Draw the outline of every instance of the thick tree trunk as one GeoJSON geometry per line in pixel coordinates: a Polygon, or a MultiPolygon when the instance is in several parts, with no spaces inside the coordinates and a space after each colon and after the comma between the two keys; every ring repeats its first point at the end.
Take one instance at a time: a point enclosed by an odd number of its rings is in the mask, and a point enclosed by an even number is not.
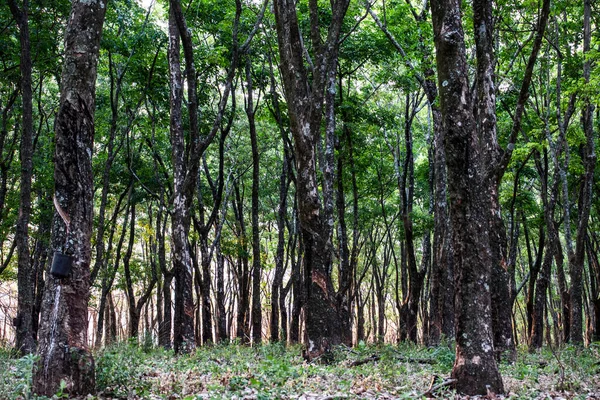
{"type": "Polygon", "coordinates": [[[441,105],[445,135],[444,141],[448,176],[448,188],[453,234],[455,272],[455,306],[457,330],[456,359],[452,372],[453,378],[457,379],[456,387],[458,392],[471,395],[504,392],[502,381],[494,356],[494,346],[491,327],[491,297],[490,293],[492,256],[489,239],[490,181],[486,175],[487,167],[483,162],[481,145],[474,116],[468,74],[460,4],[457,0],[432,0],[432,11],[441,105]]]}
{"type": "Polygon", "coordinates": [[[9,0],[8,3],[12,14],[16,21],[19,28],[20,50],[21,93],[22,97],[22,131],[19,151],[21,167],[19,215],[16,228],[15,239],[17,245],[18,261],[18,309],[15,321],[16,335],[16,347],[23,354],[34,353],[36,348],[36,338],[33,325],[34,307],[34,272],[29,250],[29,231],[28,226],[31,213],[31,192],[32,170],[33,136],[32,87],[32,65],[30,47],[28,10],[29,6],[28,0],[24,0],[20,9],[14,0],[9,0]]]}
{"type": "Polygon", "coordinates": [[[430,345],[436,345],[440,343],[442,334],[448,339],[453,339],[455,330],[453,305],[454,299],[454,285],[451,250],[451,243],[452,237],[449,222],[447,199],[445,155],[443,144],[444,138],[441,112],[437,103],[431,104],[434,136],[433,149],[434,179],[433,178],[434,213],[433,256],[431,274],[429,336],[428,340],[430,345]]]}
{"type": "MultiPolygon", "coordinates": [[[[298,211],[304,250],[303,260],[306,292],[306,331],[308,339],[306,357],[310,359],[320,356],[342,341],[341,324],[337,309],[331,274],[331,237],[332,225],[327,217],[331,214],[328,200],[323,209],[318,189],[315,154],[314,150],[320,135],[325,93],[325,89],[332,90],[329,83],[335,71],[342,22],[349,4],[348,0],[336,0],[331,3],[333,13],[326,40],[322,44],[317,6],[316,2],[311,1],[309,5],[311,40],[315,51],[312,81],[310,85],[304,61],[304,53],[295,4],[281,0],[276,0],[274,4],[283,82],[288,104],[296,155],[298,211]]],[[[333,173],[328,167],[323,188],[331,187],[333,173]]],[[[331,158],[326,165],[332,168],[331,158]]],[[[326,200],[332,199],[326,196],[326,200]]]]}
{"type": "MultiPolygon", "coordinates": [[[[482,167],[493,166],[499,158],[500,149],[498,145],[496,122],[495,76],[494,25],[494,18],[492,14],[492,1],[487,0],[473,2],[473,15],[477,60],[477,67],[476,117],[480,136],[483,140],[483,160],[482,167]]],[[[489,183],[489,210],[488,222],[492,267],[491,271],[492,299],[492,327],[494,334],[494,347],[499,358],[506,353],[507,357],[512,360],[517,356],[512,335],[512,298],[509,285],[507,248],[508,244],[505,227],[502,220],[499,199],[499,183],[494,183],[492,178],[489,183]]]]}
{"type": "Polygon", "coordinates": [[[73,1],[71,13],[65,32],[65,53],[59,110],[55,120],[55,202],[65,215],[64,221],[55,214],[53,230],[53,245],[56,250],[71,256],[73,261],[72,272],[69,277],[61,280],[48,275],[42,309],[42,320],[39,333],[39,364],[33,380],[34,393],[51,397],[58,390],[61,380],[66,381],[68,392],[73,395],[84,395],[94,391],[94,361],[87,347],[88,310],[93,202],[93,183],[91,158],[93,149],[96,70],[102,29],[106,8],[106,0],[92,1],[73,1]]]}

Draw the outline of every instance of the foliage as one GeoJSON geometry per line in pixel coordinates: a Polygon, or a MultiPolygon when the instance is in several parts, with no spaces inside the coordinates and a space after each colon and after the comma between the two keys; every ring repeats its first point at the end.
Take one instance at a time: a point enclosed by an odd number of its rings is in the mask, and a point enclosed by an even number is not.
{"type": "MultiPolygon", "coordinates": [[[[146,375],[150,370],[146,363],[149,357],[143,350],[133,343],[123,343],[106,349],[98,354],[96,361],[96,384],[99,391],[109,396],[121,397],[134,396],[143,396],[149,392],[150,386],[148,382],[144,379],[146,375]]],[[[155,352],[152,358],[156,359],[162,354],[155,352]]]]}
{"type": "MultiPolygon", "coordinates": [[[[286,347],[280,343],[264,345],[252,348],[233,343],[201,348],[191,355],[175,357],[172,352],[156,348],[144,350],[131,342],[118,344],[104,349],[96,354],[98,398],[127,398],[240,399],[244,398],[267,399],[339,397],[344,398],[416,398],[430,387],[433,377],[448,377],[454,361],[454,350],[447,346],[426,348],[409,344],[372,346],[361,342],[356,348],[339,347],[335,349],[333,362],[326,364],[318,363],[308,364],[301,358],[299,346],[286,347]]],[[[534,355],[521,349],[516,363],[500,365],[505,383],[510,398],[533,398],[562,397],[582,399],[600,395],[600,366],[598,362],[600,346],[593,344],[588,351],[573,346],[554,351],[546,348],[534,355]]],[[[0,399],[32,398],[30,392],[31,373],[36,357],[29,356],[18,359],[13,352],[0,349],[0,399]]],[[[449,397],[454,396],[450,388],[444,388],[438,395],[449,397]]],[[[67,394],[60,391],[55,397],[67,394]]]]}
{"type": "Polygon", "coordinates": [[[0,398],[13,399],[28,399],[32,398],[32,379],[33,373],[38,357],[32,354],[26,355],[19,359],[13,350],[8,350],[4,348],[0,348],[0,398]]]}

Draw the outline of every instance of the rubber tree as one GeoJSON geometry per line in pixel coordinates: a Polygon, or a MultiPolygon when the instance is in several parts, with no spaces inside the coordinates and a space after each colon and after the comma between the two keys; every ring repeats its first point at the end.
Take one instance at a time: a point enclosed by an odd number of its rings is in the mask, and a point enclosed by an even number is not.
{"type": "Polygon", "coordinates": [[[319,195],[315,151],[317,143],[321,138],[321,127],[325,107],[327,132],[332,133],[334,124],[333,105],[325,106],[326,91],[335,93],[335,76],[342,23],[349,4],[349,0],[336,0],[331,2],[331,17],[326,33],[322,32],[319,18],[320,12],[317,0],[309,0],[310,37],[313,54],[309,55],[302,38],[295,1],[275,0],[274,5],[283,85],[289,111],[291,132],[293,136],[297,176],[297,192],[298,210],[304,253],[303,259],[306,283],[306,330],[308,341],[308,348],[305,356],[310,359],[320,356],[329,351],[332,345],[339,344],[342,340],[341,323],[337,308],[331,273],[331,235],[333,227],[333,144],[329,140],[323,174],[323,195],[319,195]]]}
{"type": "Polygon", "coordinates": [[[490,205],[490,184],[487,178],[476,119],[473,114],[473,99],[471,94],[464,34],[461,16],[461,3],[456,0],[433,0],[432,12],[440,94],[448,183],[449,209],[453,230],[455,289],[456,341],[456,358],[451,377],[457,379],[456,386],[458,392],[471,395],[504,392],[502,379],[495,360],[491,324],[491,254],[487,215],[490,205]]]}
{"type": "Polygon", "coordinates": [[[49,274],[46,279],[39,332],[38,364],[33,380],[33,389],[36,394],[49,396],[54,395],[60,386],[61,381],[65,381],[67,392],[73,395],[85,395],[95,390],[95,368],[93,358],[87,347],[88,308],[90,277],[93,195],[92,161],[94,129],[95,91],[100,40],[106,9],[106,0],[74,0],[65,32],[64,58],[59,108],[55,121],[55,134],[54,201],[57,212],[53,220],[52,242],[54,249],[72,258],[72,272],[67,278],[59,279],[49,274]]]}
{"type": "Polygon", "coordinates": [[[8,4],[12,14],[16,21],[19,28],[19,37],[21,50],[20,59],[22,106],[22,133],[20,143],[20,161],[21,165],[19,217],[17,223],[15,238],[18,254],[18,308],[16,322],[16,347],[24,354],[35,352],[36,342],[33,319],[34,315],[34,272],[29,249],[29,231],[28,227],[31,211],[32,154],[33,150],[33,122],[32,65],[30,46],[29,24],[28,13],[29,4],[28,0],[23,0],[20,9],[15,0],[9,0],[8,4]]]}

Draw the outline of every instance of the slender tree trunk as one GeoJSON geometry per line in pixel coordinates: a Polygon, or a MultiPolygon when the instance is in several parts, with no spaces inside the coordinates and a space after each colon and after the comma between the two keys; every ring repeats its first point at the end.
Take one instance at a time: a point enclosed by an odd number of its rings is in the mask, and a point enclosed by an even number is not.
{"type": "Polygon", "coordinates": [[[73,263],[71,275],[63,280],[48,275],[42,309],[42,319],[39,335],[39,364],[33,380],[34,393],[51,396],[58,390],[61,380],[69,382],[68,392],[73,395],[84,395],[94,391],[94,360],[87,348],[88,310],[93,203],[93,182],[91,158],[93,150],[96,72],[102,27],[106,9],[106,1],[73,1],[71,13],[65,32],[65,55],[61,86],[61,94],[59,110],[55,120],[55,202],[65,216],[63,220],[55,214],[53,230],[53,245],[55,249],[71,256],[73,263]]]}
{"type": "Polygon", "coordinates": [[[600,341],[600,264],[598,258],[598,244],[595,233],[590,233],[591,237],[588,241],[587,252],[589,262],[590,286],[590,293],[593,311],[593,320],[591,341],[596,342],[600,341]]]}
{"type": "MultiPolygon", "coordinates": [[[[299,236],[298,247],[298,257],[295,256],[296,247],[292,248],[291,260],[292,264],[292,276],[291,276],[293,291],[293,299],[291,315],[289,341],[293,344],[298,343],[300,338],[300,321],[301,311],[306,299],[305,286],[303,283],[303,277],[301,269],[302,257],[304,247],[300,233],[296,230],[295,235],[299,236]]],[[[297,212],[297,207],[295,202],[294,207],[294,223],[295,229],[299,229],[299,224],[297,212]]]]}
{"type": "Polygon", "coordinates": [[[227,327],[227,321],[225,289],[224,273],[225,265],[225,258],[221,252],[220,241],[219,241],[216,248],[217,254],[217,271],[216,275],[217,280],[216,285],[217,316],[217,340],[220,342],[227,342],[229,338],[229,333],[227,327]]]}
{"type": "Polygon", "coordinates": [[[337,176],[337,200],[338,222],[338,234],[340,261],[338,303],[338,308],[340,317],[342,334],[342,342],[348,346],[352,346],[352,296],[354,288],[354,274],[350,260],[350,252],[348,244],[348,235],[345,215],[346,207],[343,178],[344,174],[344,161],[341,155],[338,159],[337,176]]]}
{"type": "MultiPolygon", "coordinates": [[[[95,345],[98,349],[101,345],[103,328],[106,313],[104,311],[107,305],[107,299],[109,299],[115,277],[119,268],[121,260],[121,252],[126,235],[129,221],[129,213],[132,197],[132,181],[129,186],[123,194],[129,193],[125,213],[125,218],[123,223],[122,232],[118,241],[112,268],[106,272],[106,273],[103,277],[101,285],[101,293],[98,311],[98,318],[96,330],[96,341],[95,345]]],[[[111,246],[113,234],[116,226],[116,221],[121,201],[124,196],[122,196],[117,204],[112,220],[113,225],[109,240],[109,251],[111,246]]],[[[108,344],[109,340],[108,335],[104,335],[105,343],[108,344]]],[[[111,321],[107,320],[107,324],[111,321]]]]}
{"type": "Polygon", "coordinates": [[[283,333],[283,325],[287,325],[287,314],[285,306],[285,298],[283,284],[283,276],[285,272],[285,220],[287,212],[287,205],[288,187],[289,183],[287,179],[289,173],[288,168],[288,159],[287,154],[283,153],[282,167],[280,176],[279,195],[279,203],[277,213],[277,218],[278,240],[275,258],[275,274],[271,289],[271,314],[270,325],[271,341],[276,342],[280,340],[284,342],[287,340],[287,326],[285,330],[285,336],[283,333]],[[280,339],[280,320],[281,324],[282,337],[280,339]],[[282,314],[280,319],[280,314],[286,313],[285,318],[282,314]]]}
{"type": "MultiPolygon", "coordinates": [[[[414,343],[417,343],[417,328],[418,308],[426,270],[419,270],[417,266],[415,251],[413,231],[412,215],[414,195],[414,163],[412,133],[412,122],[416,113],[417,108],[417,104],[411,105],[411,97],[408,93],[406,96],[405,121],[404,131],[405,135],[405,159],[401,174],[399,170],[399,159],[397,162],[397,171],[399,182],[399,188],[401,195],[401,213],[404,231],[404,240],[406,244],[408,275],[408,291],[405,295],[403,307],[404,311],[404,321],[407,339],[414,343]]],[[[397,152],[396,157],[398,160],[397,152]]]]}
{"type": "Polygon", "coordinates": [[[237,329],[236,336],[242,344],[250,341],[249,319],[250,311],[250,281],[248,255],[247,242],[246,227],[243,210],[243,200],[239,188],[238,183],[234,181],[234,191],[233,208],[236,221],[237,238],[241,247],[238,251],[237,258],[237,272],[238,294],[238,299],[236,321],[237,329]]]}
{"type": "Polygon", "coordinates": [[[248,118],[251,144],[252,160],[252,204],[251,208],[252,222],[252,313],[251,317],[252,323],[252,339],[254,344],[259,344],[262,340],[262,312],[260,291],[261,277],[261,266],[259,216],[259,183],[260,177],[258,144],[255,120],[254,96],[251,69],[251,61],[249,56],[246,61],[245,70],[247,97],[245,110],[248,118]]]}
{"type": "MultiPolygon", "coordinates": [[[[530,269],[526,301],[527,333],[527,339],[531,346],[534,320],[534,308],[536,304],[536,298],[535,293],[537,286],[537,281],[543,266],[545,266],[543,262],[544,255],[550,251],[549,262],[552,263],[552,252],[550,247],[546,249],[546,233],[541,224],[539,234],[539,240],[535,262],[532,261],[529,239],[528,229],[525,221],[525,217],[523,217],[525,235],[527,244],[530,269]]],[[[539,328],[543,328],[543,319],[539,328]]],[[[545,301],[545,289],[544,291],[544,303],[545,301]]],[[[543,317],[543,311],[541,315],[543,317]]]]}
{"type": "Polygon", "coordinates": [[[179,33],[175,19],[173,7],[171,3],[169,22],[169,60],[171,91],[171,124],[170,128],[174,177],[174,197],[172,219],[172,229],[173,255],[175,287],[174,342],[174,349],[176,353],[188,353],[194,350],[195,346],[194,323],[194,308],[192,296],[192,263],[188,240],[190,224],[189,205],[190,200],[188,194],[184,189],[184,182],[186,173],[185,162],[185,150],[181,108],[183,97],[183,82],[181,71],[179,50],[180,46],[179,33]]]}
{"type": "Polygon", "coordinates": [[[40,312],[41,312],[44,289],[44,275],[45,269],[48,264],[48,259],[51,252],[50,245],[50,240],[52,220],[52,215],[51,211],[52,207],[51,200],[46,196],[40,196],[40,201],[46,201],[45,205],[42,205],[42,212],[44,216],[40,222],[36,235],[37,239],[33,256],[33,264],[35,276],[35,289],[34,287],[35,298],[33,314],[33,327],[36,337],[39,329],[40,312]]]}
{"type": "MultiPolygon", "coordinates": [[[[357,326],[356,324],[357,337],[356,339],[358,344],[365,341],[366,338],[365,333],[365,314],[364,316],[365,301],[362,300],[363,295],[359,292],[356,303],[357,311],[357,326]]],[[[366,297],[368,298],[368,294],[366,297]]]]}
{"type": "Polygon", "coordinates": [[[36,349],[36,339],[33,327],[34,292],[34,273],[29,250],[29,231],[28,227],[31,211],[32,154],[33,150],[32,73],[32,65],[30,47],[28,10],[29,6],[28,0],[24,0],[20,9],[14,0],[7,1],[19,28],[20,50],[21,91],[22,99],[22,130],[19,153],[21,166],[19,216],[17,222],[15,237],[18,256],[18,305],[17,316],[15,320],[16,334],[16,347],[23,354],[33,353],[36,349]]]}
{"type": "MultiPolygon", "coordinates": [[[[586,139],[586,144],[581,146],[581,152],[582,160],[585,170],[581,187],[578,211],[579,217],[577,228],[577,235],[574,254],[569,256],[569,272],[571,280],[570,301],[570,339],[573,344],[583,345],[583,318],[582,303],[583,281],[583,268],[585,256],[585,246],[588,223],[593,193],[594,173],[596,163],[595,142],[593,120],[594,107],[588,95],[584,99],[584,107],[582,115],[583,128],[586,139]]],[[[591,60],[586,57],[591,48],[591,0],[584,0],[584,37],[583,50],[585,59],[583,69],[584,81],[589,85],[591,73],[591,60]]]]}

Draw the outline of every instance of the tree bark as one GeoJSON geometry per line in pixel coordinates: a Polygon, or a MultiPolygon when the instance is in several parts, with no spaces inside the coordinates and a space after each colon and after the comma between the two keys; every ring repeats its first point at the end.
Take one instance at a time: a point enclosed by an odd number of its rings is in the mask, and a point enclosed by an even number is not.
{"type": "Polygon", "coordinates": [[[170,130],[171,134],[172,158],[174,174],[174,194],[172,220],[173,263],[175,283],[175,305],[173,342],[175,353],[188,353],[194,350],[195,346],[194,323],[194,309],[192,287],[192,263],[188,240],[190,225],[189,208],[191,201],[188,191],[184,190],[184,184],[186,173],[184,135],[182,121],[183,80],[181,72],[180,59],[180,33],[177,26],[173,9],[173,2],[171,2],[169,18],[169,59],[171,94],[170,130]]]}
{"type": "MultiPolygon", "coordinates": [[[[456,0],[434,0],[432,4],[432,10],[442,116],[445,133],[444,143],[448,176],[449,209],[452,222],[455,266],[455,307],[457,330],[456,359],[451,376],[457,380],[456,387],[458,392],[470,395],[505,392],[494,356],[494,346],[491,325],[491,297],[490,292],[492,255],[488,231],[491,187],[486,175],[487,167],[483,162],[481,145],[473,110],[469,81],[460,3],[456,0]]],[[[483,147],[489,142],[483,140],[483,147]]]]}
{"type": "Polygon", "coordinates": [[[48,274],[42,309],[42,319],[39,335],[39,364],[33,380],[33,391],[40,395],[52,396],[58,390],[61,380],[66,381],[68,392],[73,395],[84,395],[94,391],[94,360],[87,348],[88,310],[93,202],[93,181],[91,160],[93,149],[96,75],[101,33],[106,9],[106,0],[92,1],[73,1],[70,18],[65,31],[65,53],[59,110],[55,120],[55,202],[68,216],[64,221],[55,214],[53,230],[53,245],[55,249],[71,256],[73,260],[72,274],[62,281],[48,274]]]}
{"type": "Polygon", "coordinates": [[[250,280],[247,243],[246,227],[243,210],[243,202],[238,185],[235,181],[234,186],[235,196],[233,204],[234,211],[238,233],[237,233],[240,248],[238,249],[237,266],[238,296],[237,316],[236,317],[237,328],[236,337],[243,343],[248,343],[250,339],[250,327],[249,323],[250,309],[250,280]]]}
{"type": "Polygon", "coordinates": [[[252,228],[252,313],[251,317],[252,323],[252,338],[254,345],[262,342],[262,312],[260,291],[261,277],[261,253],[260,248],[259,209],[260,161],[255,119],[254,95],[251,71],[251,61],[248,56],[245,65],[246,89],[246,103],[245,110],[248,118],[252,158],[252,191],[251,198],[252,204],[251,208],[252,228]]]}
{"type": "MultiPolygon", "coordinates": [[[[313,0],[309,1],[310,35],[314,51],[312,80],[310,84],[305,65],[305,54],[298,22],[295,3],[282,0],[275,0],[274,7],[284,89],[288,104],[296,156],[298,209],[304,250],[303,262],[305,271],[307,300],[306,305],[306,329],[308,340],[305,356],[309,359],[321,356],[342,340],[341,324],[337,309],[331,274],[331,241],[330,234],[333,227],[328,225],[328,208],[323,209],[318,190],[318,183],[316,173],[315,147],[320,136],[325,93],[325,89],[334,90],[329,83],[331,76],[335,71],[342,22],[349,4],[349,0],[336,0],[331,3],[332,17],[328,30],[326,41],[322,43],[318,17],[317,2],[313,0]]],[[[331,186],[334,182],[324,182],[323,187],[331,186]]]]}
{"type": "MultiPolygon", "coordinates": [[[[119,200],[112,218],[112,227],[110,236],[108,249],[110,250],[113,236],[116,225],[116,221],[121,201],[125,194],[129,192],[125,214],[125,218],[123,224],[122,232],[119,239],[115,253],[115,258],[113,266],[103,277],[101,285],[101,293],[98,310],[99,312],[96,330],[96,340],[95,347],[100,348],[102,341],[103,326],[105,322],[105,314],[109,315],[104,312],[107,306],[107,300],[111,300],[110,295],[115,277],[120,265],[121,257],[121,251],[126,235],[127,228],[129,221],[129,208],[131,203],[132,183],[131,181],[130,184],[119,200]]],[[[110,341],[108,335],[104,335],[105,343],[107,345],[110,341]]],[[[106,318],[107,325],[110,321],[106,318]]]]}
{"type": "Polygon", "coordinates": [[[544,153],[543,165],[537,152],[535,155],[536,166],[542,183],[542,202],[544,210],[544,218],[546,229],[546,235],[548,244],[544,255],[540,272],[535,287],[530,343],[529,348],[532,350],[540,348],[543,344],[544,332],[544,317],[546,313],[547,296],[547,292],[550,285],[552,265],[553,259],[558,251],[562,252],[558,242],[558,233],[555,226],[554,217],[555,208],[558,197],[558,192],[560,180],[558,175],[558,170],[555,170],[552,186],[549,191],[548,184],[548,164],[547,153],[544,153]]]}
{"type": "Polygon", "coordinates": [[[19,27],[21,87],[22,103],[22,131],[20,143],[20,161],[21,167],[19,215],[16,228],[15,239],[17,244],[18,262],[18,309],[15,321],[16,333],[16,348],[23,354],[33,353],[36,349],[36,336],[33,328],[34,306],[34,273],[29,250],[29,231],[28,227],[31,211],[32,153],[33,155],[32,67],[29,32],[29,20],[28,16],[29,0],[24,0],[20,9],[14,0],[8,0],[9,8],[19,27]]]}
{"type": "MultiPolygon", "coordinates": [[[[569,254],[569,272],[571,280],[570,299],[570,339],[572,344],[583,345],[583,318],[582,303],[583,281],[583,269],[585,254],[586,237],[593,193],[594,173],[596,162],[595,143],[593,119],[594,107],[589,96],[584,96],[584,108],[582,114],[582,123],[586,141],[581,147],[582,162],[585,170],[580,190],[579,209],[579,216],[577,228],[577,235],[574,254],[569,254]]],[[[583,46],[584,60],[583,72],[585,83],[589,85],[591,72],[591,61],[587,56],[591,48],[591,0],[584,0],[584,25],[583,46]]]]}

